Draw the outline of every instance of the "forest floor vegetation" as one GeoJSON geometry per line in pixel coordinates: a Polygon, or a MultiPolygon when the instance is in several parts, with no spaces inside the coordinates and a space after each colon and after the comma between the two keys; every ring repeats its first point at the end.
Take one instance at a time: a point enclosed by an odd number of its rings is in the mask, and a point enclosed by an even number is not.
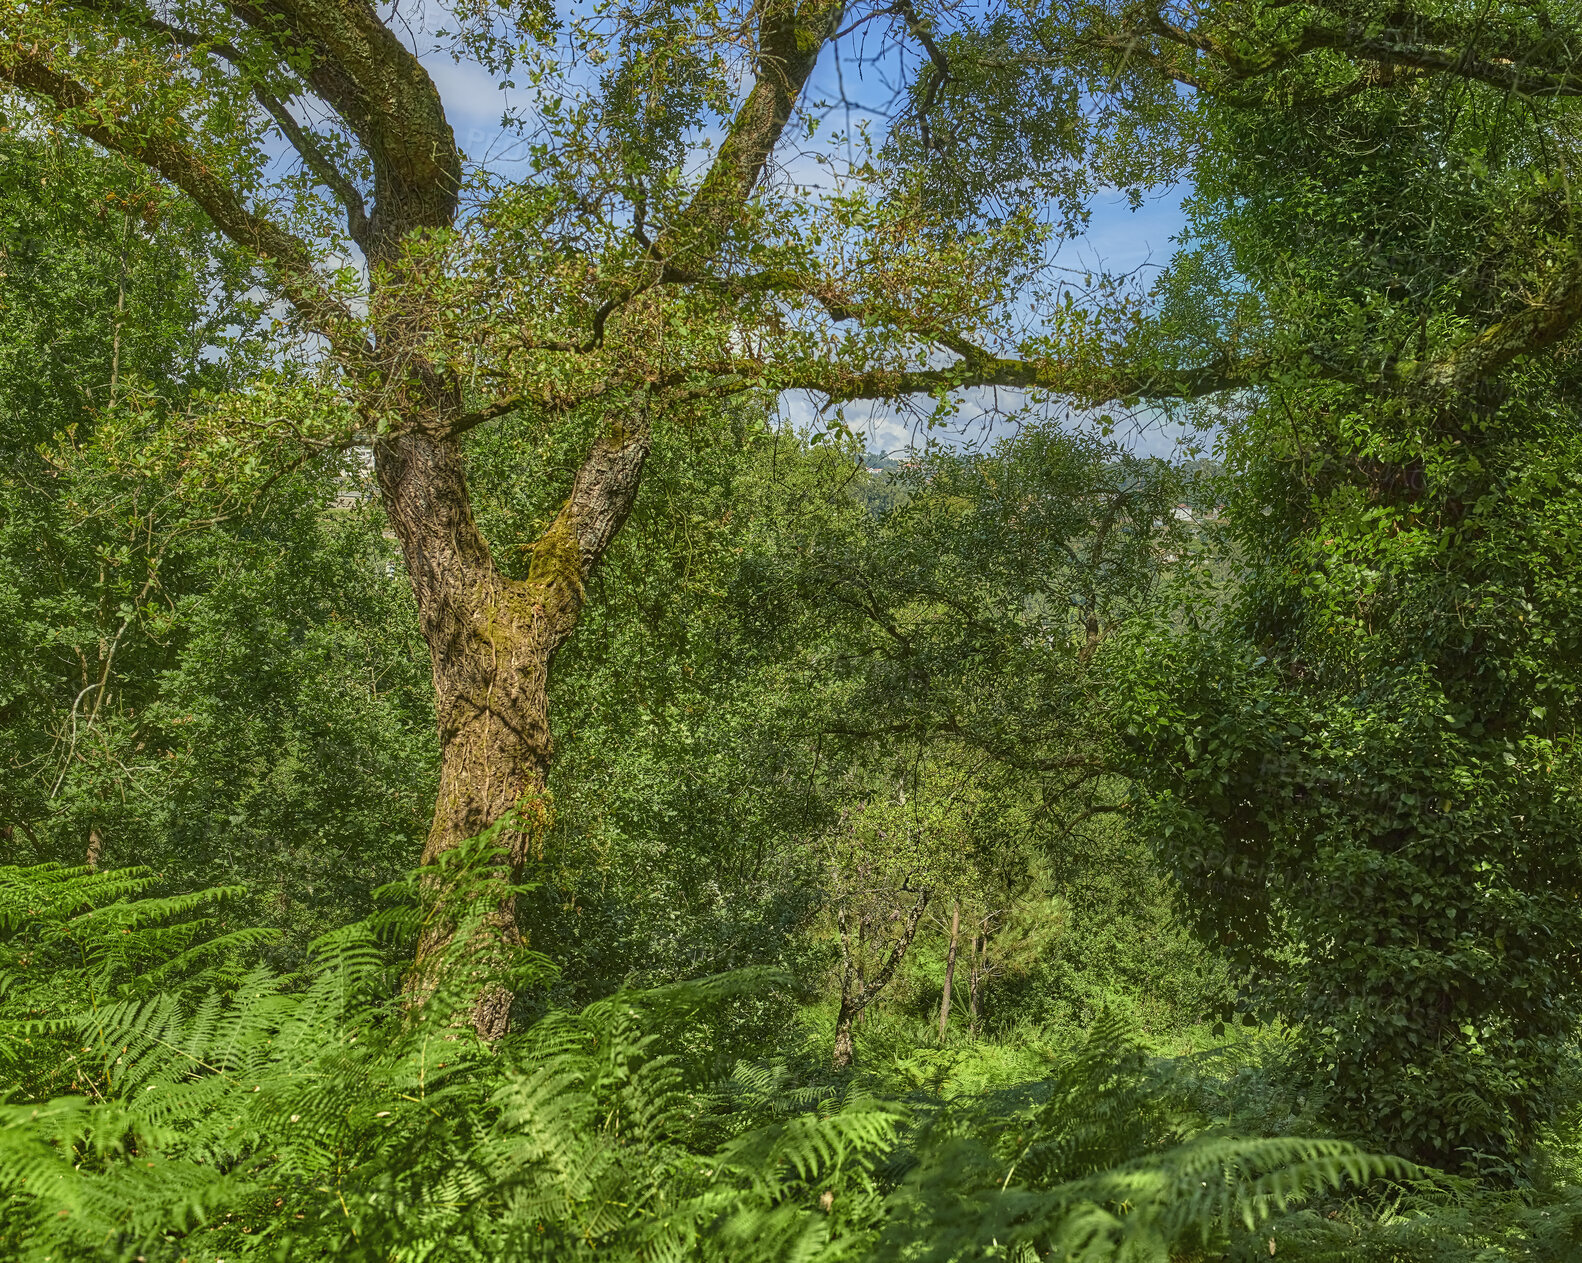
{"type": "MultiPolygon", "coordinates": [[[[1527,1178],[1507,1189],[1439,1173],[1324,1135],[1315,1112],[1290,1094],[1280,1031],[1250,1029],[1215,1045],[1202,1027],[1151,1040],[1114,1012],[1098,1012],[1083,1032],[1017,1027],[979,1039],[956,1033],[942,1047],[929,1024],[884,1011],[858,1027],[859,1062],[848,1072],[828,1068],[829,1012],[798,1007],[785,976],[758,969],[606,997],[576,1012],[556,1010],[491,1046],[465,1025],[466,987],[414,1014],[402,1000],[406,941],[436,909],[434,890],[479,907],[473,885],[494,879],[485,845],[447,855],[441,879],[412,877],[385,892],[384,911],[317,941],[308,970],[284,976],[259,963],[263,932],[218,933],[214,915],[228,891],[177,898],[145,896],[146,873],[0,868],[0,1253],[19,1260],[426,1259],[1116,1259],[1573,1259],[1582,1221],[1576,1127],[1557,1129],[1527,1178]],[[781,1008],[778,1046],[760,1047],[764,1003],[781,1008]]],[[[531,952],[512,963],[513,982],[528,990],[547,985],[554,967],[531,952]]]]}

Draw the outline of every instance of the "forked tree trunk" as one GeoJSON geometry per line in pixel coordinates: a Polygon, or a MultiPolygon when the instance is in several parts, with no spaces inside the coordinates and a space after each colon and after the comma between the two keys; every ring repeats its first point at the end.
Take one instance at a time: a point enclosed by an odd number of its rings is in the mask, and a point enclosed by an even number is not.
{"type": "Polygon", "coordinates": [[[939,1015],[939,1037],[941,1044],[945,1040],[951,1008],[953,976],[956,959],[960,924],[960,900],[954,902],[944,975],[942,997],[939,1015]]]}
{"type": "MultiPolygon", "coordinates": [[[[561,511],[536,543],[527,579],[513,579],[498,571],[472,518],[457,441],[410,433],[375,444],[375,465],[383,502],[411,575],[421,629],[431,655],[441,756],[438,798],[422,859],[425,866],[515,811],[515,824],[499,840],[503,853],[498,875],[502,883],[514,883],[549,822],[546,781],[551,756],[547,685],[552,658],[573,630],[582,609],[585,581],[630,511],[650,442],[646,409],[637,408],[624,427],[613,430],[593,446],[561,511]]],[[[513,898],[505,894],[491,908],[474,944],[479,975],[489,974],[518,939],[513,898]]],[[[439,919],[428,929],[419,945],[411,990],[420,1002],[437,983],[435,965],[455,934],[455,921],[439,919]]],[[[481,986],[473,1011],[473,1027],[488,1040],[507,1031],[511,996],[502,986],[481,986]]]]}

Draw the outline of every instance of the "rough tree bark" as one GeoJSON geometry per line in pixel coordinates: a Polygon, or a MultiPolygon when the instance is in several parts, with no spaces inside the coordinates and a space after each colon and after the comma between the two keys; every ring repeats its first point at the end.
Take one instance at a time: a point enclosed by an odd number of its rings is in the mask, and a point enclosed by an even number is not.
{"type": "MultiPolygon", "coordinates": [[[[500,839],[509,865],[500,878],[516,880],[545,821],[544,793],[551,755],[547,686],[551,662],[578,622],[589,573],[619,531],[634,501],[651,440],[646,406],[638,404],[625,427],[596,441],[555,521],[536,542],[527,579],[512,579],[499,572],[471,519],[456,441],[409,436],[375,445],[375,465],[383,499],[411,575],[424,637],[430,651],[441,749],[440,783],[433,820],[422,857],[426,865],[516,809],[519,822],[500,839]]],[[[474,1010],[474,1027],[487,1039],[507,1030],[511,997],[497,985],[483,989],[474,1010]]],[[[441,919],[420,942],[413,989],[421,997],[433,988],[432,964],[449,943],[451,925],[441,919]]],[[[517,940],[514,900],[506,894],[491,912],[485,937],[508,947],[517,940]]]]}

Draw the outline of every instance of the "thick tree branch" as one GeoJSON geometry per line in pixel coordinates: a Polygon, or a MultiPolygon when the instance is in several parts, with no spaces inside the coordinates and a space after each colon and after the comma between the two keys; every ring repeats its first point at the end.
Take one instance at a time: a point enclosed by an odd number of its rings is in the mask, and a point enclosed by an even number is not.
{"type": "Polygon", "coordinates": [[[568,530],[575,542],[579,572],[585,581],[630,514],[640,482],[642,469],[651,445],[648,392],[644,392],[628,415],[613,426],[595,442],[578,471],[571,491],[548,535],[568,530]]]}
{"type": "Polygon", "coordinates": [[[274,267],[291,300],[310,325],[347,358],[358,358],[367,348],[354,316],[338,301],[326,293],[315,270],[313,254],[306,243],[271,220],[248,209],[201,155],[177,141],[141,131],[136,120],[123,119],[80,83],[52,67],[38,46],[0,45],[0,80],[50,102],[64,125],[112,152],[119,153],[152,169],[191,198],[226,236],[274,267]]]}
{"type": "MultiPolygon", "coordinates": [[[[844,7],[839,0],[767,0],[760,18],[756,81],[736,115],[697,194],[667,235],[676,236],[676,230],[712,229],[701,248],[689,249],[690,262],[701,263],[711,256],[719,235],[729,228],[754,189],[779,140],[823,48],[836,29],[844,7]]],[[[656,243],[662,256],[669,255],[663,239],[656,243]]]]}
{"type": "Polygon", "coordinates": [[[140,134],[136,126],[126,126],[83,85],[54,69],[39,52],[15,44],[0,48],[0,79],[37,96],[45,97],[60,111],[63,123],[109,150],[123,154],[153,169],[192,198],[229,237],[287,272],[312,273],[313,257],[305,243],[269,220],[246,209],[232,191],[195,152],[171,140],[157,136],[140,134]]]}
{"type": "MultiPolygon", "coordinates": [[[[992,387],[1042,391],[1065,396],[1080,403],[1097,404],[1119,399],[1188,400],[1259,385],[1270,362],[1251,357],[1230,365],[1227,361],[1195,369],[1133,371],[1114,366],[1074,368],[1055,362],[994,357],[956,338],[940,339],[939,345],[973,350],[974,356],[942,369],[856,369],[840,364],[752,362],[721,366],[722,371],[687,384],[684,374],[665,376],[651,384],[670,402],[708,398],[723,398],[753,390],[811,390],[825,395],[835,404],[862,400],[891,401],[918,395],[935,396],[965,389],[992,387]]],[[[461,433],[523,407],[545,403],[524,391],[501,396],[459,417],[447,427],[450,433],[461,433]]],[[[585,398],[605,394],[608,387],[601,387],[585,398]]],[[[568,406],[580,399],[557,401],[568,406]]]]}
{"type": "Polygon", "coordinates": [[[1434,361],[1398,363],[1390,374],[1394,383],[1411,389],[1440,393],[1458,393],[1467,391],[1513,362],[1550,346],[1571,332],[1582,318],[1582,261],[1571,259],[1538,300],[1514,314],[1489,325],[1450,354],[1434,361]]]}
{"type": "Polygon", "coordinates": [[[827,395],[834,403],[861,400],[894,400],[910,395],[937,395],[963,389],[989,387],[1042,390],[1094,404],[1114,399],[1192,399],[1257,385],[1264,362],[1251,360],[1232,366],[1224,362],[1196,369],[1132,371],[1117,367],[1073,367],[1054,361],[1020,360],[982,354],[941,369],[854,370],[838,365],[801,364],[779,368],[770,366],[765,376],[779,389],[811,389],[827,395]]]}
{"type": "Polygon", "coordinates": [[[368,151],[375,174],[374,208],[369,217],[369,253],[390,256],[400,238],[413,229],[448,227],[454,216],[461,183],[460,156],[437,89],[420,61],[379,18],[373,6],[357,0],[226,0],[228,9],[276,48],[281,64],[302,65],[301,75],[317,96],[333,108],[368,151]]]}
{"type": "MultiPolygon", "coordinates": [[[[637,281],[604,302],[596,313],[590,339],[584,344],[559,348],[587,354],[601,344],[607,319],[626,302],[665,280],[673,256],[685,255],[695,267],[707,266],[743,209],[775,147],[823,47],[836,28],[842,8],[838,0],[769,0],[760,17],[757,77],[691,203],[653,240],[637,281]]],[[[579,573],[585,580],[630,514],[651,442],[648,414],[652,389],[647,388],[629,417],[595,442],[577,473],[571,493],[554,522],[534,546],[535,557],[548,560],[574,542],[579,573]]],[[[462,428],[510,410],[512,399],[500,399],[459,420],[462,428]]],[[[567,635],[580,609],[580,593],[560,619],[567,635]]]]}
{"type": "Polygon", "coordinates": [[[1342,53],[1353,60],[1369,61],[1430,73],[1446,73],[1520,95],[1539,97],[1572,97],[1582,95],[1582,75],[1570,66],[1545,67],[1503,56],[1489,57],[1476,56],[1471,48],[1477,37],[1469,31],[1465,47],[1437,47],[1421,45],[1386,34],[1374,37],[1354,28],[1342,29],[1311,27],[1302,35],[1302,51],[1323,48],[1342,53]]]}
{"type": "Polygon", "coordinates": [[[559,342],[532,348],[586,354],[602,346],[608,319],[633,299],[661,284],[696,282],[714,258],[732,225],[737,221],[781,137],[820,52],[835,31],[844,8],[840,0],[769,0],[760,16],[756,81],[736,114],[697,192],[684,209],[650,242],[636,278],[613,293],[595,310],[588,337],[579,343],[559,342]]]}
{"type": "MultiPolygon", "coordinates": [[[[1268,75],[1319,49],[1337,52],[1354,61],[1396,67],[1422,73],[1445,73],[1524,96],[1567,97],[1582,95],[1582,78],[1576,57],[1547,58],[1545,49],[1524,40],[1521,46],[1503,46],[1490,53],[1479,53],[1476,46],[1490,42],[1485,28],[1431,24],[1427,29],[1370,31],[1354,25],[1308,24],[1295,38],[1248,55],[1203,30],[1172,24],[1156,9],[1147,13],[1139,29],[1100,41],[1111,50],[1140,56],[1172,78],[1214,91],[1200,76],[1172,66],[1137,41],[1138,34],[1152,34],[1178,46],[1204,53],[1220,64],[1233,80],[1244,81],[1268,75]]],[[[1382,86],[1394,80],[1376,77],[1367,86],[1382,86]]]]}
{"type": "MultiPolygon", "coordinates": [[[[281,132],[309,169],[341,202],[347,214],[348,233],[354,242],[366,249],[368,220],[364,199],[355,186],[337,167],[314,136],[299,124],[283,100],[261,84],[253,82],[247,91],[275,121],[281,132]]],[[[245,79],[251,79],[251,72],[241,51],[229,41],[211,38],[161,19],[140,5],[118,3],[104,6],[187,50],[213,54],[231,65],[245,79]]]]}
{"type": "Polygon", "coordinates": [[[370,248],[369,219],[362,195],[345,175],[338,169],[313,136],[298,124],[284,103],[260,87],[254,87],[253,95],[275,121],[280,130],[311,172],[341,201],[346,213],[348,234],[355,243],[366,251],[370,248]]]}

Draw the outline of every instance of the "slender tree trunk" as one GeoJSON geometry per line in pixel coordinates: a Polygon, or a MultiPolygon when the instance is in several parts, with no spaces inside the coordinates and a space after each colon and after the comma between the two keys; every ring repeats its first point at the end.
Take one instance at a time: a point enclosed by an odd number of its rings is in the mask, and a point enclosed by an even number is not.
{"type": "Polygon", "coordinates": [[[854,1044],[853,1029],[856,1019],[862,1011],[862,1006],[858,1004],[854,996],[843,993],[837,1018],[832,1058],[832,1063],[835,1069],[845,1069],[850,1067],[854,1059],[854,1044]]]}
{"type": "Polygon", "coordinates": [[[954,902],[944,975],[942,997],[939,1015],[939,1041],[944,1043],[951,1008],[953,976],[955,966],[960,922],[960,900],[954,902]]]}
{"type": "Polygon", "coordinates": [[[117,300],[113,325],[111,370],[107,393],[108,405],[114,407],[118,385],[122,329],[125,306],[129,238],[131,234],[130,213],[123,214],[123,243],[121,249],[117,300]]]}
{"type": "Polygon", "coordinates": [[[867,988],[863,976],[863,922],[859,916],[856,943],[852,943],[846,910],[840,907],[836,912],[836,923],[842,958],[839,1004],[836,1023],[832,1063],[837,1070],[851,1066],[854,1056],[853,1028],[864,1007],[862,998],[867,988]]]}
{"type": "Polygon", "coordinates": [[[988,938],[986,932],[980,932],[974,936],[972,947],[972,960],[969,983],[969,999],[970,1033],[975,1040],[979,1033],[987,953],[988,938]]]}

